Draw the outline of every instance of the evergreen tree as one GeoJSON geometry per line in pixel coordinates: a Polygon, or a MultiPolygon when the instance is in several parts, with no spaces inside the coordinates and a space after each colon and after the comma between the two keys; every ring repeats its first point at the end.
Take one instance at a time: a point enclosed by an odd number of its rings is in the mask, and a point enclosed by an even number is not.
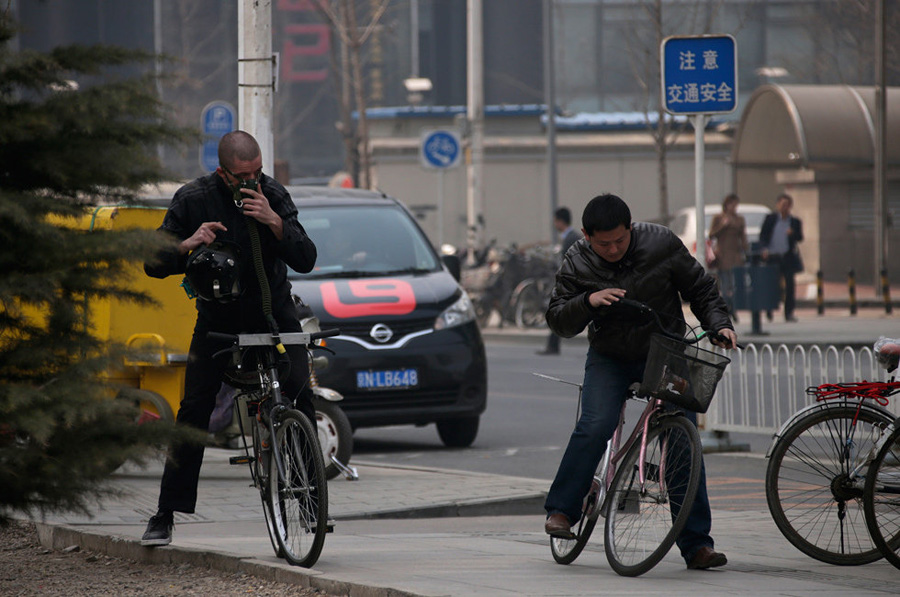
{"type": "Polygon", "coordinates": [[[145,52],[105,46],[58,48],[46,53],[12,50],[14,29],[7,11],[0,19],[0,248],[0,523],[16,512],[84,511],[90,499],[110,490],[104,480],[117,464],[127,460],[140,462],[182,431],[161,423],[139,426],[134,402],[111,399],[117,392],[102,376],[122,358],[122,351],[99,340],[86,325],[90,302],[105,298],[149,302],[149,298],[129,288],[126,272],[153,255],[165,242],[152,230],[87,231],[71,226],[71,218],[100,203],[135,199],[140,186],[166,178],[157,158],[156,145],[181,143],[190,138],[189,132],[172,124],[155,91],[154,56],[145,52]]]}

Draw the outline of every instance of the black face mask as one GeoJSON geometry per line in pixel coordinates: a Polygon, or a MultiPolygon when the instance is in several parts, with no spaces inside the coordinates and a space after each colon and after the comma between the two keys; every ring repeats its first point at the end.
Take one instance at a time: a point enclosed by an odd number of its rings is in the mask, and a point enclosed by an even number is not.
{"type": "Polygon", "coordinates": [[[233,195],[233,199],[237,207],[241,209],[244,195],[241,193],[241,189],[257,190],[261,175],[261,170],[256,177],[249,179],[240,179],[226,167],[222,166],[223,170],[233,178],[238,180],[238,183],[233,184],[229,182],[229,187],[232,191],[233,195]]]}

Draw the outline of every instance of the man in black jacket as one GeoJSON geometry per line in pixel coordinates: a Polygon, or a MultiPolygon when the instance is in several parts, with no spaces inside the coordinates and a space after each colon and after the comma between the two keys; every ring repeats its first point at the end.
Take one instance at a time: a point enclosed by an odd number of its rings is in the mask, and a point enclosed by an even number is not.
{"type": "MultiPolygon", "coordinates": [[[[272,315],[280,332],[302,332],[291,296],[287,273],[288,266],[301,273],[312,271],[317,255],[316,248],[297,219],[297,211],[289,194],[277,181],[262,173],[262,158],[258,142],[247,132],[235,131],[224,135],[218,147],[219,168],[213,173],[184,185],[176,192],[159,230],[171,235],[177,242],[176,248],[161,254],[156,262],[144,264],[147,275],[159,278],[184,273],[191,252],[217,241],[226,241],[240,256],[240,296],[229,302],[197,300],[198,313],[186,366],[184,393],[177,416],[177,423],[207,430],[228,359],[213,359],[211,355],[227,347],[221,342],[208,339],[206,334],[211,331],[231,334],[272,331],[263,311],[263,294],[253,265],[250,226],[257,227],[263,264],[270,291],[272,315]]],[[[181,443],[173,447],[162,477],[157,514],[151,518],[140,543],[148,547],[171,543],[174,511],[193,513],[196,505],[198,480],[204,452],[204,445],[181,443]]],[[[304,347],[287,347],[292,366],[289,378],[282,380],[284,392],[313,422],[316,418],[308,385],[308,363],[304,347]]]]}
{"type": "MultiPolygon", "coordinates": [[[[626,298],[645,303],[658,312],[670,332],[681,334],[684,328],[682,299],[687,300],[704,329],[717,332],[724,337],[723,347],[735,346],[737,338],[714,279],[707,274],[674,233],[662,226],[644,223],[632,224],[630,210],[621,198],[607,194],[593,198],[582,213],[583,238],[568,251],[559,271],[546,317],[552,330],[563,337],[573,337],[588,326],[589,348],[586,363],[580,416],[544,504],[548,515],[544,530],[554,537],[573,538],[571,528],[581,516],[582,501],[590,488],[594,473],[617,424],[628,386],[641,381],[655,324],[635,317],[619,301],[626,298]]],[[[704,469],[701,465],[701,484],[686,526],[676,541],[689,568],[702,569],[724,565],[727,557],[715,551],[710,533],[711,519],[704,469]]],[[[687,415],[696,424],[694,412],[687,415]]]]}
{"type": "MultiPolygon", "coordinates": [[[[581,235],[571,226],[571,211],[566,207],[561,207],[554,213],[554,227],[560,235],[562,240],[560,253],[560,257],[563,258],[571,246],[580,239],[581,235]]],[[[547,340],[546,347],[542,350],[536,353],[540,355],[558,355],[560,352],[560,337],[551,331],[547,340]]]]}
{"type": "Polygon", "coordinates": [[[777,267],[784,286],[784,314],[786,322],[797,322],[794,314],[796,295],[795,275],[804,269],[797,244],[803,240],[802,223],[800,219],[791,215],[793,200],[790,195],[783,193],[777,198],[776,211],[767,215],[761,227],[759,243],[763,260],[777,267]]]}

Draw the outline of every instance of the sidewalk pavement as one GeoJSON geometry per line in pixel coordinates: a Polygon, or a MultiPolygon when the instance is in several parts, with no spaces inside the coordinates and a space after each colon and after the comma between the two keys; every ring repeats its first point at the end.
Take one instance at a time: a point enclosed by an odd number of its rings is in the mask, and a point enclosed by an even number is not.
{"type": "MultiPolygon", "coordinates": [[[[118,495],[100,501],[92,516],[51,515],[38,527],[44,546],[60,549],[73,545],[143,562],[185,563],[318,588],[329,593],[362,596],[453,595],[640,595],[747,596],[783,595],[829,597],[896,594],[900,571],[883,561],[859,567],[835,567],[810,559],[782,538],[766,510],[714,510],[714,532],[718,548],[730,557],[727,567],[708,571],[688,571],[674,549],[657,567],[638,579],[618,577],[608,566],[603,552],[602,525],[598,526],[584,553],[569,567],[554,563],[544,532],[542,504],[549,480],[379,464],[353,460],[361,479],[352,482],[339,477],[329,483],[330,514],[336,521],[335,533],[328,535],[320,561],[310,570],[287,565],[275,557],[265,529],[258,493],[250,485],[248,467],[228,465],[232,451],[208,448],[202,471],[196,515],[177,514],[173,545],[161,548],[142,548],[138,541],[154,509],[162,466],[157,462],[145,469],[122,468],[112,478],[118,495]]],[[[798,311],[798,324],[776,320],[767,325],[766,342],[871,345],[879,335],[900,336],[900,321],[870,308],[854,316],[831,313],[821,318],[808,308],[798,311]]],[[[488,328],[484,335],[490,341],[542,342],[547,332],[488,328]]],[[[722,455],[727,458],[761,458],[760,453],[722,455]]],[[[743,317],[737,331],[750,328],[743,317]]]]}

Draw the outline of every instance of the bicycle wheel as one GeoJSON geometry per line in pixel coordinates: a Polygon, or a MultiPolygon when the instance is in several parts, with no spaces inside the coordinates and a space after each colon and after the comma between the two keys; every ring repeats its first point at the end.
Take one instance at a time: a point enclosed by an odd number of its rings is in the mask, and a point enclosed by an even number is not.
{"type": "Polygon", "coordinates": [[[270,458],[269,481],[269,497],[277,539],[284,553],[284,558],[291,564],[306,567],[314,565],[322,550],[327,530],[327,487],[321,450],[317,440],[317,433],[308,419],[300,411],[288,410],[280,415],[270,458]],[[284,479],[279,478],[275,460],[275,449],[280,454],[284,467],[284,479]]]}
{"type": "Polygon", "coordinates": [[[900,429],[895,429],[870,466],[866,478],[864,504],[864,509],[867,526],[872,540],[882,555],[896,567],[900,569],[900,429]]]}
{"type": "Polygon", "coordinates": [[[584,549],[594,529],[599,516],[602,503],[602,494],[599,480],[595,477],[588,495],[584,498],[582,515],[576,527],[574,540],[555,537],[550,538],[551,553],[557,563],[567,565],[574,561],[584,549]]]}
{"type": "Polygon", "coordinates": [[[514,308],[514,317],[517,327],[522,328],[537,328],[546,326],[546,320],[545,318],[547,298],[543,294],[541,284],[535,281],[528,284],[521,288],[516,297],[514,308]]]}
{"type": "Polygon", "coordinates": [[[620,463],[609,490],[605,505],[605,551],[611,567],[619,574],[625,576],[638,576],[653,568],[667,553],[686,524],[700,482],[701,448],[699,433],[694,425],[684,416],[664,416],[657,420],[647,434],[643,464],[644,474],[643,487],[639,470],[641,442],[634,442],[620,463]]]}
{"type": "Polygon", "coordinates": [[[866,462],[891,419],[868,411],[858,411],[854,406],[842,405],[815,411],[795,422],[778,441],[771,455],[766,474],[766,495],[769,509],[776,525],[787,540],[802,552],[817,560],[834,565],[862,565],[876,560],[882,555],[873,545],[866,528],[862,499],[864,485],[862,477],[866,472],[866,462]]]}
{"type": "Polygon", "coordinates": [[[261,450],[257,425],[254,420],[253,424],[253,461],[251,465],[253,472],[254,480],[259,491],[263,507],[264,520],[273,549],[277,558],[284,558],[284,552],[278,540],[278,531],[275,524],[275,519],[269,494],[269,481],[268,476],[271,464],[270,459],[270,454],[261,450]]]}

